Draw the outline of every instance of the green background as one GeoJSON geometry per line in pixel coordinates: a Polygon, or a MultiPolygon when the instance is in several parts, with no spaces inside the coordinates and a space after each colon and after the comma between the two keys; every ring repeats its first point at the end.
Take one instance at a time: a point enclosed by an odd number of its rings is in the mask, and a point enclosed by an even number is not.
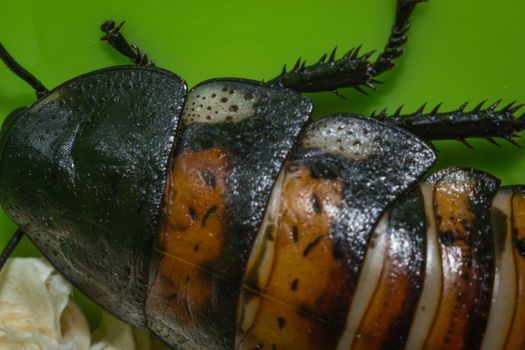
{"type": "MultiPolygon", "coordinates": [[[[190,87],[203,80],[215,77],[240,77],[256,79],[270,79],[280,72],[283,62],[292,67],[299,55],[313,63],[326,51],[338,46],[342,52],[362,43],[364,51],[383,48],[390,29],[395,8],[395,0],[335,0],[301,1],[292,0],[236,1],[195,0],[191,1],[72,1],[2,0],[0,6],[0,40],[18,61],[35,75],[49,88],[80,74],[104,67],[129,63],[100,39],[99,24],[107,19],[126,20],[125,35],[150,55],[157,65],[175,72],[184,78],[190,87]]],[[[504,104],[514,100],[525,102],[525,2],[521,0],[433,0],[418,6],[413,15],[412,28],[405,55],[399,60],[396,69],[380,76],[383,83],[379,92],[364,96],[352,90],[343,90],[345,101],[330,93],[310,94],[316,105],[315,116],[320,117],[329,113],[346,111],[366,114],[388,107],[391,111],[403,104],[407,111],[413,111],[426,101],[431,107],[440,102],[449,110],[466,101],[475,104],[486,98],[490,103],[502,98],[504,104]]],[[[474,141],[475,152],[456,142],[436,142],[440,158],[436,168],[452,165],[475,167],[492,173],[502,179],[505,184],[525,183],[525,152],[502,142],[503,148],[496,147],[485,141],[474,141]]],[[[14,108],[32,103],[35,97],[32,90],[0,64],[0,118],[4,117],[14,108]]],[[[0,246],[4,245],[15,227],[2,213],[0,217],[0,246]]],[[[28,241],[15,251],[19,255],[37,254],[28,241]]]]}

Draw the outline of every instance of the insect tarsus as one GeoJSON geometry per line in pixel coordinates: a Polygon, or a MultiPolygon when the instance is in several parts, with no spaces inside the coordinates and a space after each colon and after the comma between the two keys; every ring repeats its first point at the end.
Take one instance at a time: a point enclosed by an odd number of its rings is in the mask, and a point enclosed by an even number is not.
{"type": "Polygon", "coordinates": [[[149,59],[147,54],[143,52],[135,45],[129,44],[120,31],[125,22],[123,21],[118,25],[112,20],[108,20],[101,25],[101,30],[107,34],[100,39],[103,41],[107,41],[110,45],[116,49],[124,55],[132,60],[135,64],[139,65],[150,66],[155,66],[154,62],[149,59]]]}

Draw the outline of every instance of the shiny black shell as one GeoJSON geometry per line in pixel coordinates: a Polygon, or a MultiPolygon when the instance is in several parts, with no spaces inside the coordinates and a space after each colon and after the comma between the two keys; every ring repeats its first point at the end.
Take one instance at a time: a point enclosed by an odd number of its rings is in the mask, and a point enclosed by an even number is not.
{"type": "Polygon", "coordinates": [[[12,113],[2,130],[3,145],[0,169],[0,201],[5,211],[30,238],[55,267],[87,295],[116,316],[136,326],[145,326],[144,309],[148,278],[148,269],[154,238],[159,226],[159,209],[165,185],[165,176],[186,91],[185,83],[175,74],[156,68],[131,66],[104,69],[82,75],[59,86],[31,106],[12,113]]]}

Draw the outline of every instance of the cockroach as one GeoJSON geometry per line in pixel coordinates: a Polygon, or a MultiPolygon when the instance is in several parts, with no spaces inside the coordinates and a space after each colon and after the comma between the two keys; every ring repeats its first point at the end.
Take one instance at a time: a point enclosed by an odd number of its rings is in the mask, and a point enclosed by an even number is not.
{"type": "Polygon", "coordinates": [[[525,186],[501,187],[495,177],[474,169],[449,168],[425,177],[437,156],[429,140],[502,137],[513,143],[517,132],[525,129],[525,119],[513,116],[520,106],[479,105],[470,111],[463,106],[451,112],[419,110],[409,115],[383,113],[373,118],[341,113],[311,123],[312,102],[299,93],[375,86],[377,76],[392,68],[406,38],[409,16],[419,0],[398,0],[395,22],[386,47],[376,59],[356,48],[336,60],[335,52],[310,66],[301,61],[266,83],[240,79],[215,79],[201,83],[188,92],[182,78],[158,67],[136,46],[128,43],[113,20],[103,23],[104,39],[136,64],[103,69],[76,77],[50,90],[19,65],[0,44],[0,57],[11,70],[35,89],[38,99],[33,105],[15,110],[6,119],[1,130],[0,204],[19,228],[1,256],[0,267],[24,233],[73,284],[109,312],[133,326],[148,327],[168,345],[178,349],[286,349],[451,348],[516,349],[525,343],[525,186]]]}

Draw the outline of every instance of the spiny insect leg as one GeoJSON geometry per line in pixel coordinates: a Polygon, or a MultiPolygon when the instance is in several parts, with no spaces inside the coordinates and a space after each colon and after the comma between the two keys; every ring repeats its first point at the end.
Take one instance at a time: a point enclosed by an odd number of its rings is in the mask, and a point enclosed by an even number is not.
{"type": "Polygon", "coordinates": [[[396,18],[388,41],[383,52],[374,63],[370,59],[374,51],[360,54],[361,47],[353,48],[340,58],[336,59],[336,48],[329,54],[324,54],[317,63],[307,66],[305,61],[299,59],[291,70],[287,70],[285,65],[281,74],[269,81],[270,84],[283,86],[299,92],[309,92],[332,91],[337,93],[337,88],[352,87],[361,92],[365,93],[364,86],[374,89],[378,81],[373,78],[394,66],[394,59],[400,56],[403,51],[400,47],[406,42],[407,38],[406,34],[409,28],[409,18],[416,4],[425,0],[397,0],[396,18]]]}
{"type": "Polygon", "coordinates": [[[448,112],[439,112],[440,104],[428,113],[424,113],[426,103],[414,113],[408,114],[401,114],[401,107],[392,115],[388,115],[385,110],[375,116],[381,120],[405,129],[428,141],[441,140],[458,140],[468,145],[465,138],[484,138],[492,143],[497,144],[494,138],[502,138],[516,146],[520,147],[515,140],[517,133],[525,129],[525,115],[518,117],[514,115],[522,106],[513,102],[503,107],[498,108],[500,100],[484,108],[484,100],[471,110],[466,111],[467,103],[463,104],[455,110],[448,112]]]}
{"type": "Polygon", "coordinates": [[[0,42],[0,60],[2,60],[12,72],[31,86],[35,91],[38,99],[48,94],[48,90],[37,78],[15,61],[15,60],[0,42]]]}
{"type": "Polygon", "coordinates": [[[389,39],[384,49],[372,67],[372,74],[376,76],[387,70],[392,69],[395,65],[394,60],[402,54],[404,50],[400,47],[408,40],[407,33],[410,27],[409,18],[417,3],[426,1],[428,0],[398,0],[397,5],[396,16],[394,25],[393,25],[389,39]]]}
{"type": "Polygon", "coordinates": [[[120,30],[125,22],[123,22],[118,25],[112,20],[108,20],[101,25],[101,30],[107,34],[100,39],[106,41],[114,48],[127,57],[131,59],[134,63],[138,65],[151,66],[155,66],[153,61],[148,58],[148,55],[143,52],[135,45],[129,44],[120,31],[120,30]]]}

